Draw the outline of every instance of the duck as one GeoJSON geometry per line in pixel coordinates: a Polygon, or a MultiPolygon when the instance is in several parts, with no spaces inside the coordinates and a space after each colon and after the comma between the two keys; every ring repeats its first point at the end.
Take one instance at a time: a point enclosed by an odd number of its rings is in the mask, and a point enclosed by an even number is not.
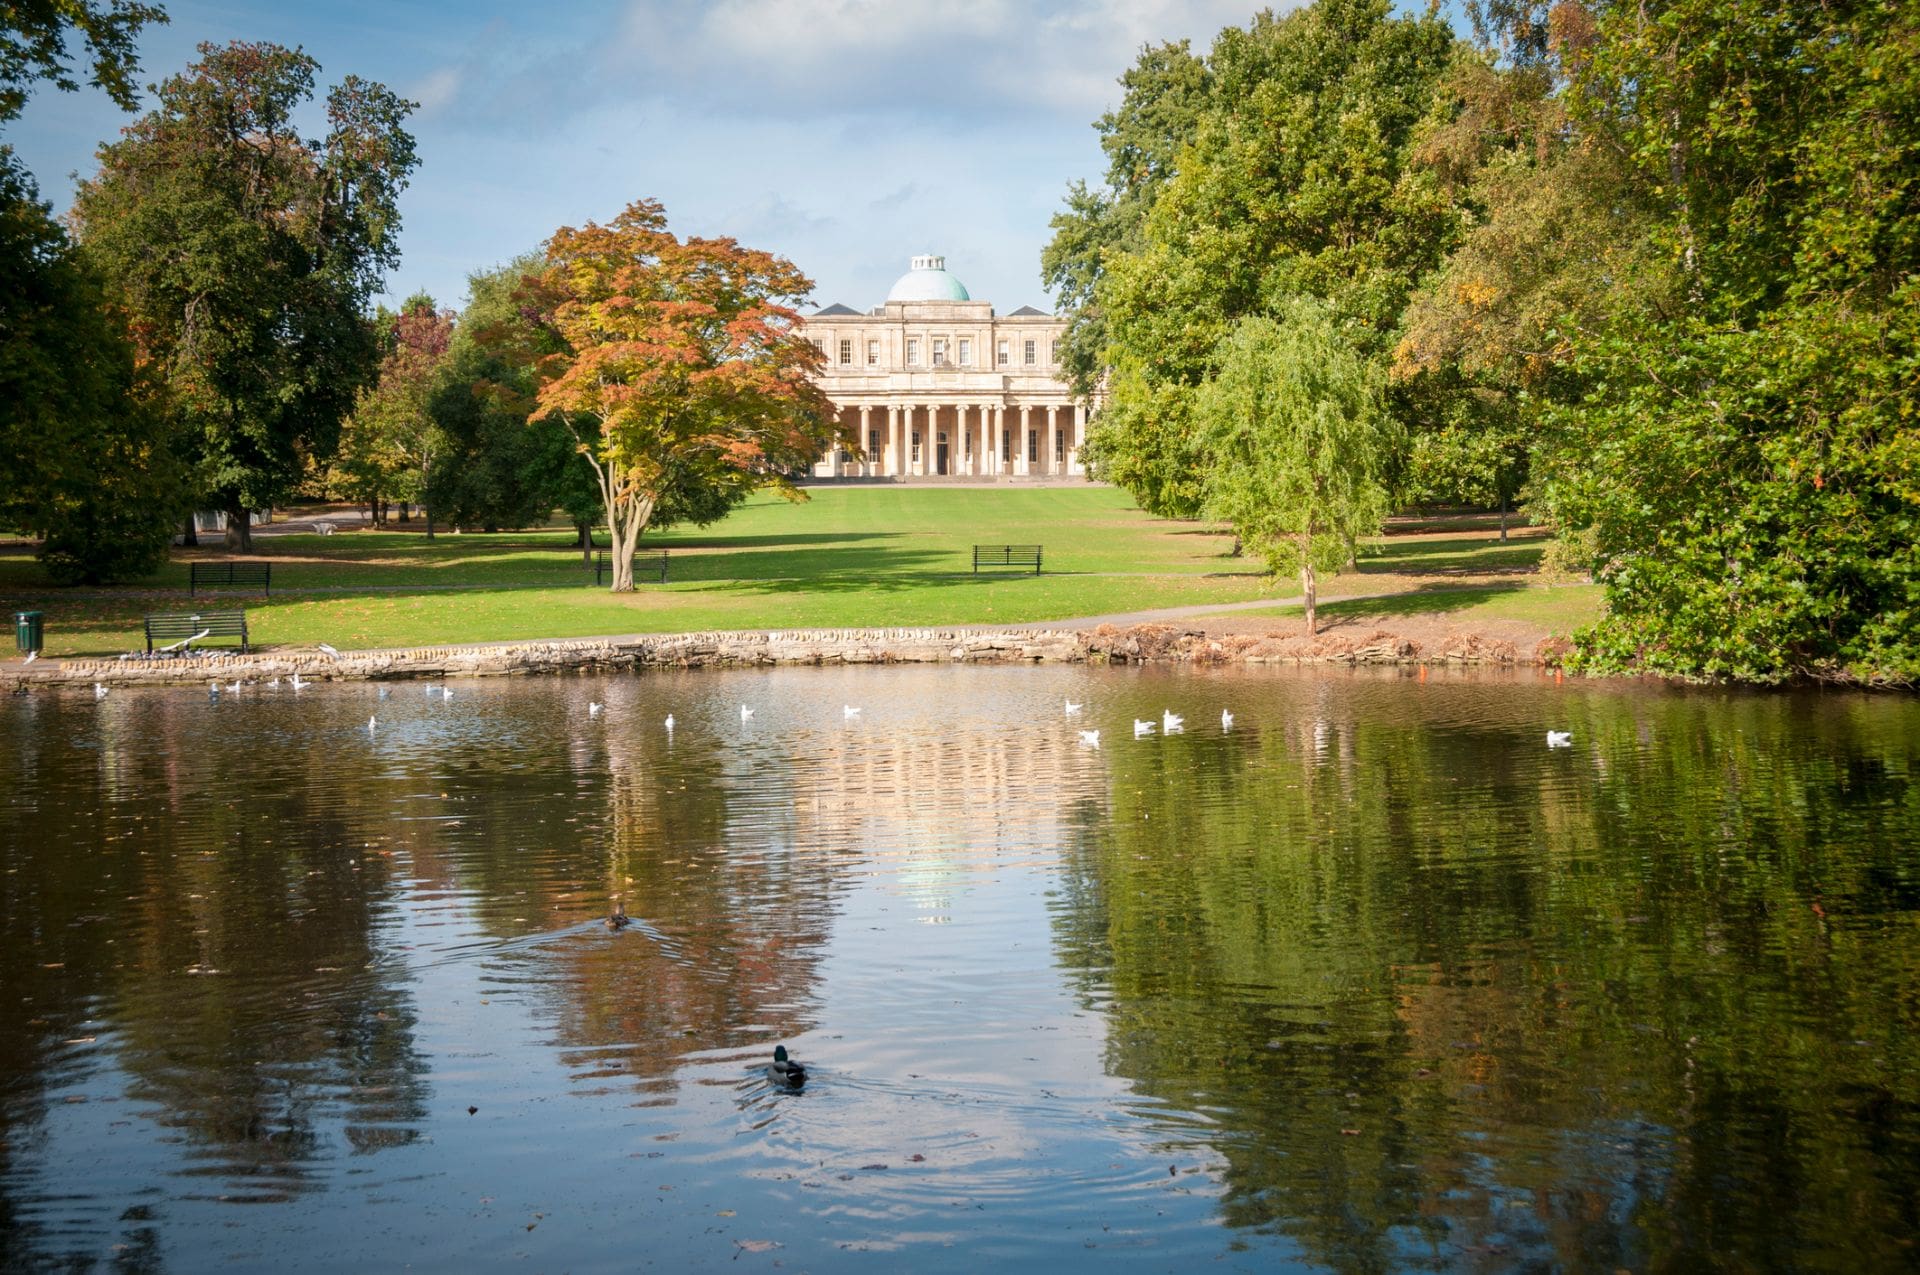
{"type": "Polygon", "coordinates": [[[807,1074],[804,1065],[792,1059],[784,1045],[778,1045],[775,1050],[773,1060],[767,1068],[767,1074],[774,1082],[794,1087],[804,1084],[807,1074]]]}
{"type": "Polygon", "coordinates": [[[608,929],[616,931],[625,928],[632,923],[625,910],[624,902],[616,900],[612,911],[605,920],[605,924],[608,929]]]}

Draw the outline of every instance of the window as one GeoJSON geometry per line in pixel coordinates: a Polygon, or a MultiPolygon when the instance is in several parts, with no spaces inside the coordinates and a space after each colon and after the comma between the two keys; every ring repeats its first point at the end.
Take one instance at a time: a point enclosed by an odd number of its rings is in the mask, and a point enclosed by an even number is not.
{"type": "Polygon", "coordinates": [[[1010,366],[1009,341],[1000,339],[997,344],[997,366],[1010,366]]]}
{"type": "Polygon", "coordinates": [[[1056,466],[1065,466],[1065,445],[1066,433],[1057,429],[1054,433],[1055,449],[1055,460],[1056,466]]]}
{"type": "Polygon", "coordinates": [[[944,366],[947,362],[948,341],[941,337],[934,337],[932,341],[932,361],[935,366],[944,366]]]}
{"type": "Polygon", "coordinates": [[[1037,363],[1037,340],[1029,339],[1024,342],[1024,365],[1034,367],[1037,363]]]}
{"type": "Polygon", "coordinates": [[[878,458],[882,453],[882,430],[878,427],[869,427],[868,433],[867,450],[870,458],[878,458]]]}
{"type": "Polygon", "coordinates": [[[1030,465],[1038,461],[1038,431],[1030,429],[1027,433],[1027,459],[1030,465]]]}
{"type": "Polygon", "coordinates": [[[906,342],[906,365],[916,367],[919,363],[919,338],[909,337],[906,342]]]}
{"type": "Polygon", "coordinates": [[[867,343],[867,362],[869,366],[875,366],[879,364],[880,358],[880,341],[870,339],[867,343]]]}
{"type": "Polygon", "coordinates": [[[825,349],[823,340],[818,338],[810,338],[810,341],[821,354],[824,358],[825,353],[825,349]]]}
{"type": "Polygon", "coordinates": [[[964,337],[958,339],[958,363],[962,366],[972,366],[972,340],[964,337]]]}
{"type": "Polygon", "coordinates": [[[851,365],[853,345],[851,339],[841,339],[839,343],[839,364],[844,365],[851,365]]]}
{"type": "Polygon", "coordinates": [[[912,432],[911,441],[911,460],[916,463],[921,459],[921,433],[917,429],[912,432]]]}
{"type": "Polygon", "coordinates": [[[1001,432],[1001,454],[1003,462],[1010,465],[1012,460],[1012,441],[1013,437],[1011,432],[1003,428],[1001,432]]]}

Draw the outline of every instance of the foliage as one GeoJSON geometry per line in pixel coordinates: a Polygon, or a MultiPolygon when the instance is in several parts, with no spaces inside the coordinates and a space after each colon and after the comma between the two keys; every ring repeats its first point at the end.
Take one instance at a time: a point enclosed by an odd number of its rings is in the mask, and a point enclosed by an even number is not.
{"type": "Polygon", "coordinates": [[[137,378],[132,346],[109,308],[100,282],[76,253],[8,148],[0,147],[0,494],[0,520],[42,533],[41,556],[58,580],[94,582],[140,576],[163,559],[180,504],[181,475],[171,457],[164,423],[152,409],[137,378]]]}
{"type": "Polygon", "coordinates": [[[1194,413],[1214,462],[1207,473],[1204,501],[1209,513],[1230,523],[1276,574],[1296,570],[1301,574],[1307,633],[1316,628],[1316,572],[1334,570],[1354,557],[1360,538],[1379,534],[1387,512],[1386,463],[1398,442],[1397,427],[1383,406],[1379,373],[1335,327],[1321,305],[1302,299],[1286,306],[1279,321],[1258,316],[1241,321],[1223,345],[1218,371],[1198,394],[1194,413]]]}
{"type": "Polygon", "coordinates": [[[139,59],[134,45],[143,26],[166,23],[168,18],[161,6],[129,0],[14,0],[0,11],[0,123],[19,117],[34,82],[42,79],[67,92],[79,88],[67,63],[67,42],[76,36],[86,46],[90,82],[103,90],[121,109],[132,110],[136,105],[139,59]]]}
{"type": "Polygon", "coordinates": [[[766,485],[792,491],[786,472],[809,463],[831,444],[853,445],[809,374],[818,367],[819,351],[793,331],[798,315],[790,306],[810,292],[811,282],[786,260],[721,239],[680,239],[667,231],[664,211],[656,201],[634,202],[608,225],[559,230],[545,248],[549,266],[527,294],[561,351],[541,359],[542,384],[530,419],[556,414],[574,436],[597,477],[612,544],[615,591],[630,591],[633,548],[665,495],[682,484],[742,492],[766,485]]]}
{"type": "Polygon", "coordinates": [[[380,353],[364,311],[385,270],[397,263],[398,196],[415,164],[414,143],[402,125],[412,106],[377,84],[350,76],[328,94],[326,137],[300,138],[293,117],[312,96],[317,65],[308,55],[269,44],[200,45],[201,61],[157,87],[158,105],[100,151],[101,172],[80,187],[74,213],[83,249],[120,290],[144,361],[165,386],[164,406],[192,446],[197,478],[205,497],[229,512],[229,544],[249,545],[246,512],[283,500],[299,480],[303,452],[328,455],[359,388],[371,381],[380,353]]]}

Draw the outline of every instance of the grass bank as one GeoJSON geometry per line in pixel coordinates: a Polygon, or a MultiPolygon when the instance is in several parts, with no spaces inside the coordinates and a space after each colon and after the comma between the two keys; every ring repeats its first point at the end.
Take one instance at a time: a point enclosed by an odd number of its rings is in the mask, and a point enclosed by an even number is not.
{"type": "MultiPolygon", "coordinates": [[[[649,534],[642,550],[666,548],[672,560],[670,582],[617,596],[591,585],[567,530],[427,537],[416,529],[256,536],[254,558],[273,564],[273,597],[186,594],[189,562],[227,556],[218,545],[182,551],[149,579],[107,590],[54,589],[25,551],[0,558],[0,597],[7,609],[45,612],[48,656],[101,655],[142,648],[141,617],[150,612],[244,604],[259,644],[382,647],[717,629],[880,627],[1026,623],[1177,607],[1206,607],[1291,597],[1297,584],[1267,579],[1258,563],[1231,555],[1232,539],[1215,526],[1157,520],[1138,511],[1124,494],[1109,488],[898,487],[816,488],[805,503],[758,496],[719,525],[649,534]],[[1038,577],[1011,572],[972,575],[969,550],[974,542],[1044,544],[1047,570],[1038,577]]],[[[1487,527],[1470,520],[1428,526],[1410,522],[1363,557],[1359,571],[1327,582],[1325,593],[1412,592],[1448,584],[1523,591],[1544,542],[1534,535],[1500,546],[1487,527]]]]}

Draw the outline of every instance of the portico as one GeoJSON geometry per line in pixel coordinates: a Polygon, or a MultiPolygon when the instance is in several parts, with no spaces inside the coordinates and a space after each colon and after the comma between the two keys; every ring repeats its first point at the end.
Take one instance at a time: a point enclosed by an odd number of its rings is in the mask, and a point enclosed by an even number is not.
{"type": "Polygon", "coordinates": [[[1056,374],[1055,344],[1065,328],[1061,319],[1027,307],[1001,317],[986,303],[973,301],[939,256],[915,257],[912,270],[897,281],[884,304],[864,314],[842,305],[831,306],[808,318],[802,331],[826,356],[820,382],[846,426],[861,443],[862,454],[836,450],[821,458],[812,473],[821,478],[1059,478],[1084,476],[1079,453],[1085,437],[1086,411],[1056,374]]]}

